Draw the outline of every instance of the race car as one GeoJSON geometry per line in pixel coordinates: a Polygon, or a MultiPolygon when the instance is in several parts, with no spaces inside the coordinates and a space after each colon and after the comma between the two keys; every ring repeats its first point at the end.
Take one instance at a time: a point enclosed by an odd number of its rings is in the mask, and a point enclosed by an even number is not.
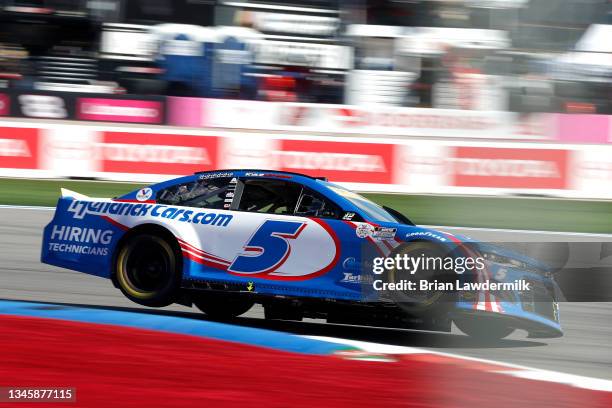
{"type": "Polygon", "coordinates": [[[404,215],[323,178],[281,171],[244,169],[201,172],[151,185],[113,199],[91,198],[63,188],[53,219],[44,229],[41,260],[45,263],[109,279],[130,300],[150,307],[162,307],[175,303],[197,307],[212,319],[232,319],[245,313],[256,303],[263,305],[266,319],[300,320],[304,318],[324,318],[327,322],[450,331],[452,323],[468,335],[500,340],[518,328],[527,331],[530,337],[557,337],[562,335],[557,304],[557,286],[547,265],[517,253],[446,232],[416,226],[404,215]],[[450,261],[450,269],[434,262],[431,268],[424,268],[425,259],[450,261]],[[423,260],[421,267],[406,268],[405,260],[423,260]],[[456,262],[470,257],[477,260],[470,265],[456,262]],[[510,289],[500,290],[490,283],[509,285],[510,289]]]}

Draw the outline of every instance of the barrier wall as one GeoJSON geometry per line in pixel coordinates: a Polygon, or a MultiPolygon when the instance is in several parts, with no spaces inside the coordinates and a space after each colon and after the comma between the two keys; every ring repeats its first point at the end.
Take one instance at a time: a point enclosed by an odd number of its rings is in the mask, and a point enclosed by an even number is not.
{"type": "Polygon", "coordinates": [[[233,128],[299,132],[311,132],[341,134],[356,134],[386,136],[415,136],[436,137],[540,139],[546,140],[554,138],[553,122],[551,115],[533,115],[525,118],[514,112],[488,111],[468,111],[445,109],[410,108],[379,105],[362,107],[358,106],[279,102],[186,98],[169,98],[169,123],[173,125],[212,128],[233,128]]]}
{"type": "Polygon", "coordinates": [[[169,98],[169,111],[168,122],[174,125],[195,127],[257,129],[263,130],[361,135],[461,138],[556,141],[567,143],[612,143],[612,116],[584,114],[548,114],[544,113],[522,114],[511,112],[413,108],[386,106],[358,106],[210,99],[186,98],[169,98]]]}
{"type": "Polygon", "coordinates": [[[285,170],[323,176],[362,191],[459,194],[542,194],[561,197],[594,198],[612,198],[612,146],[529,142],[469,141],[457,139],[400,139],[363,137],[359,138],[252,132],[181,129],[155,126],[129,126],[104,124],[21,122],[5,123],[0,128],[0,175],[14,177],[89,177],[128,181],[155,181],[204,170],[228,168],[257,168],[285,170]]]}
{"type": "Polygon", "coordinates": [[[612,143],[612,116],[585,114],[521,114],[513,112],[412,108],[388,106],[357,106],[192,98],[178,97],[94,94],[67,92],[8,90],[0,93],[0,116],[43,119],[64,119],[106,122],[148,124],[203,128],[251,129],[281,132],[303,132],[321,134],[421,137],[538,141],[550,141],[566,143],[612,143]]]}

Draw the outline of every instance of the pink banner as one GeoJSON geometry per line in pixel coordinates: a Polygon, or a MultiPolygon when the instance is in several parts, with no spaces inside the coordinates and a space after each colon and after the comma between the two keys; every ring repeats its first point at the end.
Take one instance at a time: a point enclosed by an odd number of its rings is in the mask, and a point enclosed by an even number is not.
{"type": "Polygon", "coordinates": [[[182,97],[168,97],[168,123],[175,126],[198,127],[203,126],[205,122],[204,117],[204,107],[205,99],[200,98],[182,97]]]}
{"type": "Polygon", "coordinates": [[[156,101],[132,100],[93,98],[77,98],[77,119],[97,121],[127,122],[132,123],[162,124],[164,120],[163,103],[156,101]]]}
{"type": "Polygon", "coordinates": [[[612,115],[539,113],[529,114],[519,114],[515,112],[492,112],[392,107],[381,106],[366,109],[357,106],[214,99],[171,97],[168,101],[168,123],[177,126],[216,128],[238,128],[262,130],[300,131],[346,134],[402,135],[419,137],[474,138],[522,141],[531,140],[554,141],[579,144],[612,143],[612,115]]]}
{"type": "Polygon", "coordinates": [[[558,114],[557,117],[557,140],[562,142],[583,143],[605,143],[612,142],[610,135],[610,115],[584,114],[558,114]]]}

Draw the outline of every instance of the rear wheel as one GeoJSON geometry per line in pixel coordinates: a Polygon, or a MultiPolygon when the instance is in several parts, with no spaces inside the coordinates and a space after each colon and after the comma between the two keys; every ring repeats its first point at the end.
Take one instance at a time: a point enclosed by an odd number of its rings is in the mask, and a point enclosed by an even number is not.
{"type": "Polygon", "coordinates": [[[232,295],[221,293],[206,293],[201,295],[193,302],[196,306],[199,309],[212,319],[230,319],[241,315],[247,312],[254,305],[254,301],[244,296],[236,295],[232,295]]]}
{"type": "Polygon", "coordinates": [[[126,297],[135,302],[146,306],[161,307],[172,304],[176,299],[180,283],[180,259],[169,242],[158,236],[144,233],[130,236],[118,251],[116,262],[116,279],[119,287],[126,297]]]}
{"type": "Polygon", "coordinates": [[[462,318],[458,318],[454,320],[456,326],[464,333],[474,338],[490,341],[500,340],[511,334],[515,329],[506,325],[501,322],[493,321],[488,319],[484,321],[475,317],[466,317],[462,318]]]}

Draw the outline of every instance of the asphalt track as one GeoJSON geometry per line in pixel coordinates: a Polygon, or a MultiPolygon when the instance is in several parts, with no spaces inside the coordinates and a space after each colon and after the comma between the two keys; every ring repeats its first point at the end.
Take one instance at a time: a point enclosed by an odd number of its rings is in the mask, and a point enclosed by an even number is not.
{"type": "MultiPolygon", "coordinates": [[[[478,343],[455,330],[451,333],[439,333],[326,324],[322,321],[314,320],[295,322],[264,321],[262,308],[254,308],[243,317],[235,320],[235,324],[272,329],[307,335],[336,337],[395,345],[417,347],[572,374],[612,380],[612,303],[561,303],[561,317],[566,336],[558,339],[530,340],[524,338],[523,333],[517,332],[508,339],[494,344],[478,343]]],[[[162,309],[146,309],[129,301],[106,280],[41,264],[39,258],[42,229],[52,216],[52,211],[37,209],[0,208],[0,299],[6,299],[66,303],[118,309],[175,315],[203,319],[203,315],[192,309],[181,306],[173,306],[162,309]]],[[[516,240],[517,233],[505,231],[456,230],[452,232],[463,232],[480,239],[507,241],[516,240]]],[[[575,240],[584,238],[567,234],[567,236],[556,236],[555,240],[575,240]]],[[[541,233],[539,239],[546,240],[549,235],[541,233]]]]}

